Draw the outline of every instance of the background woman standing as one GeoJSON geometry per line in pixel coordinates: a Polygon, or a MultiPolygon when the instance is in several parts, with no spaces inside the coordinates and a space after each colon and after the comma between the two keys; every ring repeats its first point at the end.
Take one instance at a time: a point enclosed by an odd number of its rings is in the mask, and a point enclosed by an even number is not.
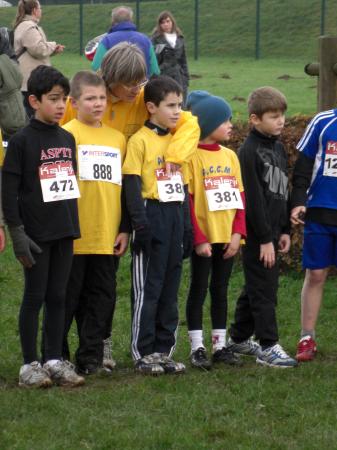
{"type": "Polygon", "coordinates": [[[64,46],[53,42],[47,41],[46,36],[42,29],[38,24],[42,16],[42,12],[40,4],[38,0],[19,0],[18,4],[16,17],[13,25],[14,31],[14,47],[19,63],[23,78],[21,90],[24,97],[24,104],[29,117],[34,114],[28,102],[27,89],[27,81],[33,69],[40,65],[51,65],[50,60],[50,56],[60,53],[64,50],[64,46]]]}
{"type": "Polygon", "coordinates": [[[155,28],[151,39],[155,50],[161,74],[168,75],[177,81],[183,89],[184,103],[186,102],[187,90],[189,82],[189,74],[186,57],[184,38],[180,29],[179,29],[173,16],[169,11],[164,11],[159,14],[157,21],[157,24],[155,28]]]}

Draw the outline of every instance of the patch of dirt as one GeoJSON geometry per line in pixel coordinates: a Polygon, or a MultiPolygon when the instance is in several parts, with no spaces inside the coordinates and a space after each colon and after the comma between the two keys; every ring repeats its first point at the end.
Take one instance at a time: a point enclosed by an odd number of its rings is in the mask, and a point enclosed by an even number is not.
{"type": "Polygon", "coordinates": [[[243,97],[238,96],[234,96],[231,100],[233,101],[246,102],[246,99],[243,97]]]}
{"type": "Polygon", "coordinates": [[[190,79],[198,79],[202,78],[202,75],[196,74],[190,74],[190,79]]]}

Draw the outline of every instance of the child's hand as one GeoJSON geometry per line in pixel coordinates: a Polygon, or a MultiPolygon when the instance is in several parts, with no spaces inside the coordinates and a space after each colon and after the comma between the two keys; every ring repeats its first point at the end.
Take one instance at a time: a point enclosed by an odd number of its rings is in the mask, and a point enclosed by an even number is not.
{"type": "Polygon", "coordinates": [[[4,251],[6,242],[6,239],[4,227],[0,227],[0,253],[4,251]]]}
{"type": "Polygon", "coordinates": [[[260,261],[262,261],[265,268],[271,268],[274,266],[275,262],[275,251],[274,246],[272,242],[268,242],[270,243],[260,245],[260,261]]]}
{"type": "Polygon", "coordinates": [[[166,174],[170,177],[172,175],[176,174],[176,172],[178,172],[180,168],[180,165],[178,164],[173,163],[169,162],[166,162],[165,167],[166,174]]]}
{"type": "Polygon", "coordinates": [[[224,259],[228,259],[236,255],[240,247],[240,243],[241,235],[238,233],[233,233],[231,237],[231,241],[229,244],[225,244],[224,247],[224,251],[225,249],[223,256],[224,259]]]}
{"type": "Polygon", "coordinates": [[[287,253],[289,251],[291,243],[290,236],[291,235],[286,234],[282,234],[280,237],[278,242],[279,252],[283,254],[287,253]]]}
{"type": "Polygon", "coordinates": [[[290,221],[291,219],[292,224],[296,225],[300,224],[303,225],[304,223],[304,219],[303,221],[306,211],[306,207],[304,206],[297,206],[291,210],[290,221]]]}
{"type": "Polygon", "coordinates": [[[129,234],[127,233],[119,233],[117,237],[116,238],[114,245],[114,255],[119,257],[124,255],[128,247],[129,238],[129,234]]]}
{"type": "Polygon", "coordinates": [[[195,247],[195,251],[198,256],[205,257],[211,257],[212,255],[212,249],[211,244],[207,243],[203,243],[198,245],[195,247]]]}

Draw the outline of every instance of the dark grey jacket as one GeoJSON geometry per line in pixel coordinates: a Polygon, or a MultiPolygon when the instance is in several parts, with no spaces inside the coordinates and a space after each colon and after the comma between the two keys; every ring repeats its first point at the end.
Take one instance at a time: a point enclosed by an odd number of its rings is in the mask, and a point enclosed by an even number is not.
{"type": "Polygon", "coordinates": [[[184,40],[182,35],[178,35],[175,47],[174,48],[169,44],[165,38],[165,35],[156,34],[151,37],[161,74],[168,75],[177,81],[182,87],[185,93],[187,91],[187,87],[189,83],[189,74],[187,64],[184,40]]]}

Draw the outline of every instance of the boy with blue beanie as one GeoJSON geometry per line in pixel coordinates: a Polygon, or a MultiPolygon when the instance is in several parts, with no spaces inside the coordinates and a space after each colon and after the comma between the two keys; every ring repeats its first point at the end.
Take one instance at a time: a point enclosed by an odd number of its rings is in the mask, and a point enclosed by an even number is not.
{"type": "Polygon", "coordinates": [[[193,91],[188,96],[187,107],[198,119],[201,135],[197,150],[188,167],[190,207],[194,236],[194,250],[191,257],[191,280],[186,309],[189,336],[191,344],[191,365],[204,370],[211,369],[211,362],[208,358],[203,340],[202,317],[203,306],[209,287],[211,300],[212,340],[212,363],[237,365],[241,361],[226,346],[227,294],[228,284],[232,269],[234,256],[240,248],[240,239],[246,235],[244,205],[245,201],[239,161],[235,153],[218,143],[230,139],[232,127],[231,121],[232,113],[230,106],[226,101],[205,91],[193,91]],[[212,278],[208,283],[210,273],[212,278]]]}

